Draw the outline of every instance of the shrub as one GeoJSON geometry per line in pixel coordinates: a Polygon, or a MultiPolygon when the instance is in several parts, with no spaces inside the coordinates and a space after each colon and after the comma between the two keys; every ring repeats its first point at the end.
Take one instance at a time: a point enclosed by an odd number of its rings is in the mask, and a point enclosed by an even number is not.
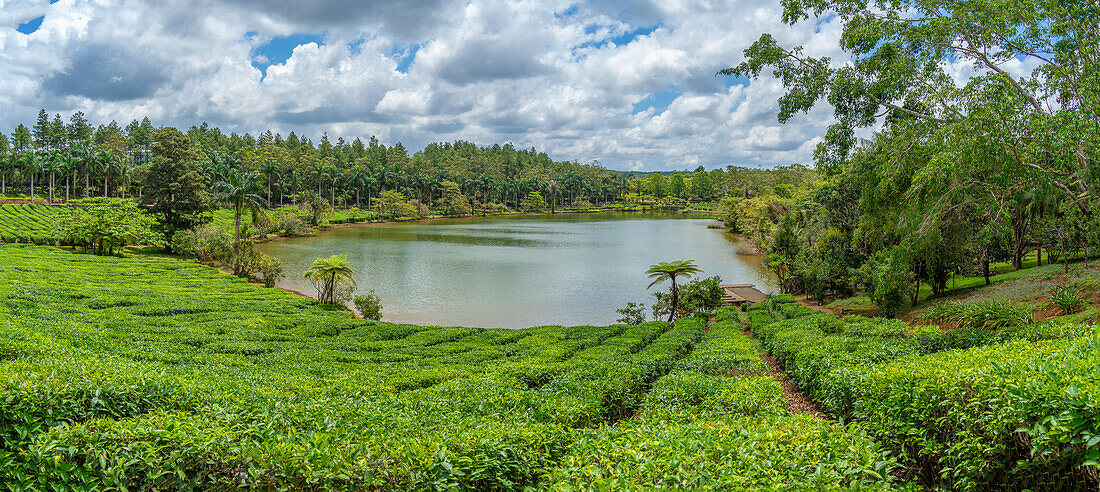
{"type": "Polygon", "coordinates": [[[889,318],[895,317],[906,303],[914,301],[915,289],[915,279],[912,267],[897,248],[877,253],[868,263],[869,275],[868,283],[870,287],[869,297],[880,309],[883,315],[889,318]]]}
{"type": "Polygon", "coordinates": [[[1079,311],[1086,301],[1082,298],[1083,291],[1076,283],[1063,286],[1056,287],[1049,292],[1051,304],[1058,307],[1064,315],[1073,314],[1079,311]]]}
{"type": "MultiPolygon", "coordinates": [[[[692,418],[715,418],[722,415],[783,415],[787,408],[782,386],[770,376],[731,377],[723,375],[710,375],[687,370],[673,372],[658,380],[647,394],[642,405],[644,418],[678,420],[682,418],[676,414],[686,413],[692,418]]],[[[758,361],[760,355],[754,354],[758,361]]]]}
{"type": "Polygon", "coordinates": [[[646,322],[645,307],[643,304],[631,302],[629,301],[625,307],[617,309],[616,312],[623,316],[616,320],[617,322],[632,325],[638,325],[646,322]]]}
{"type": "Polygon", "coordinates": [[[285,236],[292,236],[299,235],[309,230],[308,226],[299,216],[292,214],[286,214],[276,218],[276,228],[285,236]]]}
{"type": "Polygon", "coordinates": [[[382,303],[380,298],[372,288],[367,294],[356,296],[353,300],[354,304],[364,319],[377,320],[381,320],[382,303]]]}
{"type": "Polygon", "coordinates": [[[1005,303],[995,299],[982,299],[969,302],[947,301],[931,308],[923,313],[920,317],[922,321],[953,324],[962,327],[989,328],[999,328],[1027,324],[1032,322],[1031,310],[1026,306],[1005,303]]]}
{"type": "Polygon", "coordinates": [[[840,321],[831,315],[814,314],[769,323],[784,316],[776,310],[769,316],[766,305],[749,313],[754,331],[797,384],[834,415],[857,423],[916,470],[925,484],[966,490],[996,487],[1009,483],[1018,488],[1093,488],[1097,477],[1095,465],[1100,454],[1095,399],[1096,357],[1100,355],[1100,341],[1088,326],[1051,323],[1005,327],[996,331],[980,328],[960,328],[944,332],[923,328],[909,333],[899,321],[850,317],[840,321]]]}
{"type": "Polygon", "coordinates": [[[249,245],[242,253],[241,264],[241,274],[249,278],[260,282],[266,287],[273,287],[279,280],[285,276],[283,263],[277,258],[272,257],[256,250],[249,245]]]}
{"type": "Polygon", "coordinates": [[[170,243],[172,251],[183,256],[194,256],[200,261],[206,263],[219,262],[226,263],[230,260],[233,250],[233,244],[232,232],[219,227],[213,224],[205,224],[195,228],[176,232],[173,236],[170,243]]]}
{"type": "MultiPolygon", "coordinates": [[[[725,293],[720,286],[721,280],[718,276],[708,278],[692,280],[679,287],[679,301],[677,318],[712,312],[723,305],[722,299],[725,293]]],[[[667,318],[671,308],[671,294],[662,292],[655,292],[652,296],[656,299],[652,309],[655,319],[667,318]]]]}
{"type": "Polygon", "coordinates": [[[707,490],[787,489],[794,490],[869,490],[886,488],[893,465],[882,448],[857,430],[847,430],[838,424],[808,416],[768,416],[755,417],[727,417],[714,420],[702,419],[678,423],[640,421],[600,427],[582,432],[549,479],[551,490],[650,490],[654,489],[707,490]]]}

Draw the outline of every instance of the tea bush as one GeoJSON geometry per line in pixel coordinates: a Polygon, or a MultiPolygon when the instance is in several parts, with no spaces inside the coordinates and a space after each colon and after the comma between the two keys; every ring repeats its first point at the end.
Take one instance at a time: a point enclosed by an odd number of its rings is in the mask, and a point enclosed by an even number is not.
{"type": "Polygon", "coordinates": [[[61,240],[58,228],[58,220],[67,211],[62,207],[56,207],[39,204],[0,204],[0,242],[7,243],[53,244],[61,240]]]}
{"type": "Polygon", "coordinates": [[[322,309],[315,301],[277,290],[259,288],[198,263],[143,257],[116,258],[79,255],[48,247],[0,244],[0,481],[12,489],[145,490],[184,489],[537,489],[604,484],[603,471],[574,471],[581,459],[611,467],[622,443],[633,442],[638,471],[617,479],[628,488],[645,488],[647,484],[821,484],[824,488],[888,485],[881,470],[889,461],[876,445],[837,423],[787,416],[780,387],[748,356],[751,342],[740,330],[740,317],[726,311],[708,332],[704,318],[683,318],[672,327],[660,322],[606,326],[548,326],[517,330],[416,326],[355,319],[346,311],[322,309]],[[665,445],[639,440],[643,432],[668,437],[665,445]]]}
{"type": "Polygon", "coordinates": [[[755,375],[767,371],[751,339],[741,331],[741,317],[729,308],[718,311],[717,322],[673,372],[657,380],[642,402],[641,411],[632,419],[582,431],[547,481],[554,490],[635,490],[663,488],[725,490],[757,488],[848,490],[895,488],[889,472],[894,465],[884,450],[855,427],[846,427],[831,421],[787,413],[787,403],[780,383],[768,376],[755,375]],[[698,362],[710,361],[730,348],[730,358],[713,365],[698,362]],[[726,370],[730,360],[754,372],[726,370]],[[732,375],[710,374],[716,371],[732,375]]]}
{"type": "Polygon", "coordinates": [[[832,414],[857,423],[915,470],[924,483],[945,485],[959,489],[977,489],[1006,484],[1032,488],[1095,488],[1098,482],[1096,465],[1100,450],[1100,418],[1092,400],[1095,381],[1100,379],[1100,367],[1094,363],[1100,343],[1090,326],[1045,323],[1006,327],[999,330],[976,328],[911,330],[899,321],[850,317],[842,320],[828,314],[782,309],[769,304],[750,311],[752,330],[797,383],[832,414]]]}

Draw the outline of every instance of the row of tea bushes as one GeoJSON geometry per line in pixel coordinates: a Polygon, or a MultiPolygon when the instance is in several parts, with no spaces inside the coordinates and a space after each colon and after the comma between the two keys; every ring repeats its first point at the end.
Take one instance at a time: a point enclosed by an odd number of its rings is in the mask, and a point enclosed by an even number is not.
{"type": "Polygon", "coordinates": [[[0,242],[7,243],[23,243],[46,244],[58,242],[57,222],[58,218],[63,209],[40,204],[0,204],[0,242]]]}
{"type": "Polygon", "coordinates": [[[804,415],[790,415],[781,385],[769,376],[755,344],[743,332],[739,312],[725,308],[717,313],[717,321],[688,356],[681,360],[669,374],[657,380],[642,402],[641,411],[631,419],[582,431],[546,482],[554,490],[636,490],[672,488],[698,490],[780,489],[857,490],[894,488],[889,475],[891,463],[884,451],[858,429],[804,415]]]}
{"type": "Polygon", "coordinates": [[[1006,485],[1045,489],[1096,488],[1100,483],[1096,465],[1100,456],[1100,408],[1098,404],[1100,373],[1100,341],[1089,326],[1046,323],[992,330],[972,328],[942,331],[935,327],[910,327],[899,321],[850,317],[843,319],[798,307],[763,304],[750,309],[753,331],[799,385],[832,414],[856,422],[884,444],[926,484],[967,490],[1006,485]]]}
{"type": "Polygon", "coordinates": [[[176,260],[79,256],[56,248],[0,244],[0,402],[0,481],[14,488],[127,489],[231,488],[440,489],[450,488],[515,489],[542,484],[583,428],[616,422],[637,412],[651,385],[675,367],[703,336],[704,322],[685,318],[671,329],[665,324],[563,327],[551,326],[514,330],[399,325],[355,319],[345,311],[321,309],[314,301],[273,289],[259,288],[205,266],[176,260]]]}

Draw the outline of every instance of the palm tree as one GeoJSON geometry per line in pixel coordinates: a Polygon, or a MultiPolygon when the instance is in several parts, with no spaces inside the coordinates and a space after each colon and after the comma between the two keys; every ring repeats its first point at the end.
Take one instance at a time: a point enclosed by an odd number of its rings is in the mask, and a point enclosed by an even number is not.
{"type": "Polygon", "coordinates": [[[329,179],[330,183],[330,204],[335,208],[336,203],[334,194],[336,185],[341,175],[339,169],[332,165],[327,165],[323,168],[322,172],[325,177],[329,179]]]}
{"type": "Polygon", "coordinates": [[[558,180],[552,180],[547,181],[545,186],[547,191],[550,204],[551,214],[555,214],[555,207],[557,194],[561,184],[558,180]]]}
{"type": "Polygon", "coordinates": [[[366,186],[369,176],[361,166],[355,166],[348,171],[347,180],[347,185],[355,189],[356,197],[356,208],[360,208],[360,191],[366,186]]]}
{"type": "Polygon", "coordinates": [[[42,168],[44,172],[48,174],[48,203],[53,205],[54,199],[55,180],[57,172],[63,171],[62,162],[62,153],[58,150],[50,150],[42,168]]]}
{"type": "Polygon", "coordinates": [[[678,308],[678,295],[677,276],[690,277],[703,271],[695,265],[693,260],[679,260],[669,262],[662,262],[650,266],[646,272],[649,277],[654,279],[652,283],[647,287],[647,290],[657,284],[667,279],[671,280],[671,312],[668,321],[671,325],[675,319],[678,308]]]}
{"type": "Polygon", "coordinates": [[[70,201],[71,195],[75,195],[76,177],[79,166],[79,158],[78,149],[71,146],[66,153],[62,153],[62,172],[66,175],[65,180],[65,202],[70,201]]]}
{"type": "Polygon", "coordinates": [[[30,175],[30,199],[32,203],[34,201],[35,175],[39,172],[41,165],[39,158],[35,153],[28,151],[23,153],[20,160],[22,165],[30,175]]]}
{"type": "Polygon", "coordinates": [[[270,209],[271,205],[272,184],[277,179],[281,172],[280,168],[276,162],[272,160],[266,160],[262,166],[261,171],[266,178],[267,186],[267,205],[270,209]]]}
{"type": "Polygon", "coordinates": [[[96,163],[97,169],[103,171],[103,197],[108,196],[108,179],[111,172],[117,165],[120,160],[119,157],[109,150],[100,150],[97,156],[96,163]]]}
{"type": "Polygon", "coordinates": [[[321,304],[338,304],[337,295],[341,283],[353,287],[357,284],[353,277],[358,271],[347,263],[347,255],[334,255],[328,258],[317,258],[309,269],[305,272],[304,277],[310,280],[318,291],[318,299],[321,304]]]}
{"type": "Polygon", "coordinates": [[[121,159],[119,159],[115,172],[118,177],[118,182],[116,183],[121,189],[121,198],[126,198],[126,189],[129,183],[133,169],[132,163],[121,159]]]}
{"type": "MultiPolygon", "coordinates": [[[[301,191],[303,183],[304,182],[300,174],[296,169],[292,169],[284,181],[285,191],[289,191],[292,195],[301,191]]],[[[283,191],[280,192],[280,203],[282,203],[286,193],[283,191]]]]}
{"type": "Polygon", "coordinates": [[[234,243],[232,263],[235,273],[239,273],[240,268],[239,257],[241,239],[240,234],[242,212],[247,208],[252,212],[253,224],[259,223],[259,215],[265,201],[261,195],[262,189],[258,181],[258,176],[253,173],[242,173],[235,169],[229,169],[225,176],[225,180],[216,182],[213,186],[217,199],[228,203],[234,209],[234,243]]]}
{"type": "Polygon", "coordinates": [[[322,194],[322,188],[323,174],[326,166],[323,161],[314,162],[311,168],[314,173],[314,177],[316,181],[317,189],[317,194],[320,195],[322,194]]]}
{"type": "Polygon", "coordinates": [[[370,209],[371,207],[371,198],[373,191],[378,184],[378,182],[373,175],[367,174],[367,175],[364,181],[364,187],[366,191],[367,197],[367,208],[370,209]]]}

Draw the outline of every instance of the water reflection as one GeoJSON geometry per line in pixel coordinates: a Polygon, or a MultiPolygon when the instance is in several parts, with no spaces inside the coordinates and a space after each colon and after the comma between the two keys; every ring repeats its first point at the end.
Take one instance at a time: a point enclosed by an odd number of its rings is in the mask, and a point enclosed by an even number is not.
{"type": "Polygon", "coordinates": [[[707,276],[720,275],[726,283],[755,283],[765,291],[774,289],[772,277],[761,264],[760,258],[735,255],[738,238],[723,231],[705,228],[712,220],[675,214],[572,214],[550,216],[481,218],[338,228],[311,237],[289,239],[262,245],[260,250],[284,260],[288,276],[280,285],[307,293],[313,288],[300,275],[316,257],[347,253],[350,261],[359,271],[359,290],[373,289],[383,298],[385,320],[423,324],[498,327],[521,327],[550,324],[607,324],[615,321],[615,310],[629,301],[650,301],[644,270],[654,262],[686,258],[695,259],[707,276]]]}

